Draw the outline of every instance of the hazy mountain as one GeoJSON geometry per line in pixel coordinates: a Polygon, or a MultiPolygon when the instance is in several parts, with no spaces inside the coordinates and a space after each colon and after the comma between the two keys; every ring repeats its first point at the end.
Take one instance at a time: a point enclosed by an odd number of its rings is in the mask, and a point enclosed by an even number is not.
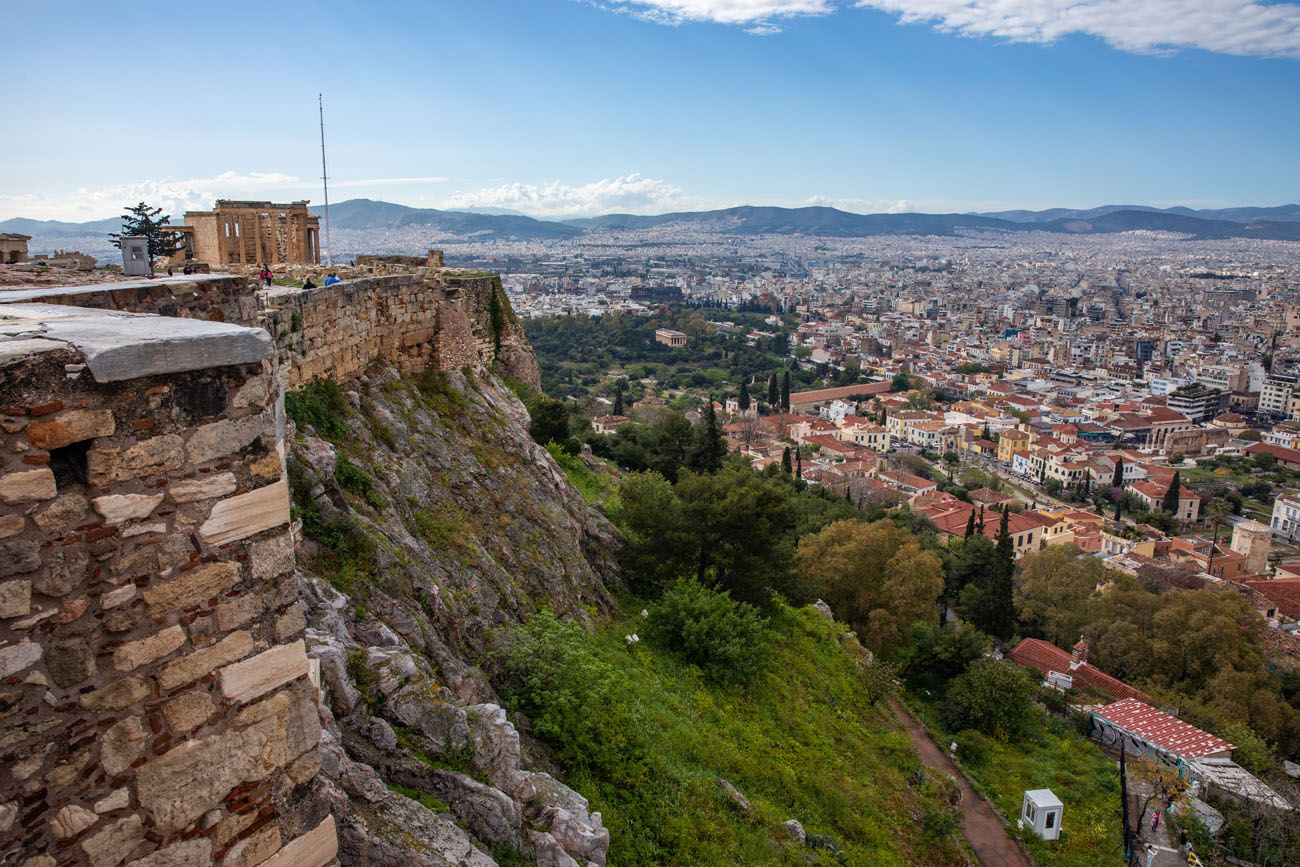
{"type": "MultiPolygon", "coordinates": [[[[1202,210],[1140,206],[1106,206],[1085,210],[1058,208],[1039,211],[1009,211],[986,214],[858,214],[827,207],[788,208],[744,206],[711,211],[642,215],[618,214],[560,221],[538,219],[521,214],[420,209],[382,201],[354,199],[331,205],[331,226],[336,229],[372,232],[426,226],[431,244],[450,237],[464,238],[534,240],[566,240],[594,231],[677,226],[702,233],[719,235],[792,234],[841,238],[886,235],[923,235],[946,236],[973,230],[1014,232],[1039,231],[1073,234],[1101,234],[1140,230],[1174,232],[1202,239],[1250,238],[1300,241],[1300,205],[1202,210]]],[[[119,218],[80,223],[15,218],[0,223],[0,231],[33,235],[32,249],[42,249],[59,243],[62,238],[101,238],[120,227],[119,218]]]]}
{"type": "MultiPolygon", "coordinates": [[[[531,240],[564,239],[581,234],[579,229],[562,223],[540,220],[522,215],[476,213],[413,208],[402,205],[366,199],[354,199],[330,205],[331,227],[343,229],[393,229],[411,226],[428,226],[435,235],[440,232],[452,235],[531,240]]],[[[314,213],[323,214],[323,208],[311,208],[314,213]]]]}
{"type": "Polygon", "coordinates": [[[0,221],[0,232],[24,234],[45,238],[80,236],[102,233],[116,232],[120,230],[122,220],[118,217],[80,223],[51,220],[36,220],[25,218],[16,218],[0,221]]]}
{"type": "Polygon", "coordinates": [[[983,216],[1024,223],[1048,223],[1063,219],[1075,219],[1090,220],[1120,211],[1138,211],[1185,216],[1203,219],[1247,223],[1264,220],[1273,221],[1300,221],[1300,203],[1270,207],[1242,207],[1219,209],[1195,209],[1179,206],[1164,209],[1141,205],[1110,205],[1087,209],[1077,209],[1056,208],[1038,211],[1024,210],[1014,210],[982,213],[983,216]]]}

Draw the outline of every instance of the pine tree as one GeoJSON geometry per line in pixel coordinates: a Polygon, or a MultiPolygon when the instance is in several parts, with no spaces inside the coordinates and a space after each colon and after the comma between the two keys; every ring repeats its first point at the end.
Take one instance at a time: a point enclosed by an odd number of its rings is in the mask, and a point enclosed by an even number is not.
{"type": "Polygon", "coordinates": [[[698,472],[714,473],[721,469],[726,448],[711,398],[708,402],[704,420],[692,431],[692,443],[687,463],[690,468],[698,472]]]}
{"type": "Polygon", "coordinates": [[[1116,460],[1111,486],[1114,488],[1122,488],[1124,485],[1123,475],[1124,477],[1124,466],[1122,457],[1116,460]]]}
{"type": "Polygon", "coordinates": [[[964,535],[964,538],[969,538],[974,535],[976,526],[975,517],[976,510],[973,507],[968,517],[964,535]]]}
{"type": "Polygon", "coordinates": [[[745,412],[749,411],[751,399],[747,384],[742,381],[739,390],[738,400],[740,411],[745,412]]]}
{"type": "Polygon", "coordinates": [[[793,467],[791,450],[789,446],[785,446],[782,457],[782,464],[783,472],[788,476],[793,476],[793,467]]]}
{"type": "Polygon", "coordinates": [[[781,407],[783,412],[790,412],[790,374],[787,369],[783,374],[781,382],[781,407]]]}
{"type": "Polygon", "coordinates": [[[113,246],[120,249],[123,237],[142,237],[146,239],[150,265],[150,275],[153,275],[153,259],[160,257],[171,256],[180,249],[181,233],[165,228],[171,223],[169,215],[160,216],[162,207],[151,208],[144,202],[139,202],[136,206],[128,208],[122,216],[122,232],[109,234],[113,246]]]}
{"type": "Polygon", "coordinates": [[[1170,486],[1163,499],[1161,504],[1163,509],[1173,515],[1177,516],[1179,511],[1179,503],[1181,486],[1180,473],[1175,470],[1170,486]]]}
{"type": "Polygon", "coordinates": [[[770,377],[768,383],[768,391],[767,402],[770,407],[777,408],[780,397],[778,378],[774,371],[770,377]]]}

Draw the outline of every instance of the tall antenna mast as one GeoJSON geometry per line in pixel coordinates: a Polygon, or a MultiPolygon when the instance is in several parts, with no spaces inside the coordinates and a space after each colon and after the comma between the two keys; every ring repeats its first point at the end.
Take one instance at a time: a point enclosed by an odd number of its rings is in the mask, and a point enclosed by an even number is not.
{"type": "Polygon", "coordinates": [[[325,140],[323,116],[323,95],[318,94],[318,102],[320,117],[320,128],[322,159],[322,179],[324,190],[324,203],[326,264],[332,264],[332,248],[330,240],[330,229],[328,183],[328,176],[326,166],[325,140]]]}

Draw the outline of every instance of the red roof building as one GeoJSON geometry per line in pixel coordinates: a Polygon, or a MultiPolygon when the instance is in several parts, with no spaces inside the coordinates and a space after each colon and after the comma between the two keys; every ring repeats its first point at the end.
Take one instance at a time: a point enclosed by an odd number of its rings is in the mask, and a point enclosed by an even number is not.
{"type": "Polygon", "coordinates": [[[1149,745],[1157,751],[1179,759],[1214,757],[1230,758],[1235,746],[1136,699],[1127,698],[1104,707],[1093,713],[1094,717],[1132,737],[1149,745]]]}
{"type": "Polygon", "coordinates": [[[1150,700],[1142,692],[1109,675],[1087,662],[1087,644],[1082,642],[1075,646],[1075,652],[1071,654],[1047,641],[1029,638],[1023,640],[1008,653],[1008,657],[1021,666],[1038,670],[1045,677],[1051,672],[1072,676],[1074,689],[1085,690],[1092,689],[1106,694],[1117,700],[1129,698],[1145,701],[1150,700]]]}

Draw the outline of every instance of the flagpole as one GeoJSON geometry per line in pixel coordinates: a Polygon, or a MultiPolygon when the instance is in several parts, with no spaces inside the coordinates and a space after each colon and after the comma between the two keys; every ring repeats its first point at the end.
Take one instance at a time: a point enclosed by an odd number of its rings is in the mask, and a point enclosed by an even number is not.
{"type": "Polygon", "coordinates": [[[328,178],[326,163],[325,138],[323,116],[323,95],[318,93],[318,103],[320,118],[320,130],[322,161],[322,178],[324,194],[325,242],[326,264],[332,264],[332,248],[330,238],[330,222],[329,211],[328,178]]]}

